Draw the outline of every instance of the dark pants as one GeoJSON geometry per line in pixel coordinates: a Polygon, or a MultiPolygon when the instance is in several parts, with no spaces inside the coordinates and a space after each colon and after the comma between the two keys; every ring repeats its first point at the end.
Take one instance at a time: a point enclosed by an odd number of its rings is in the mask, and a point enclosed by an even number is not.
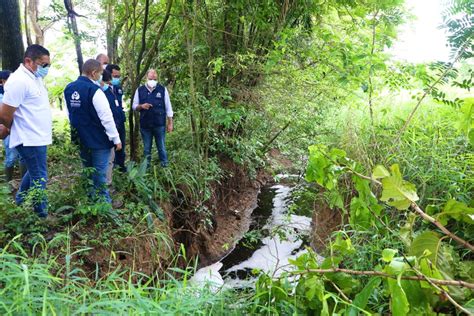
{"type": "Polygon", "coordinates": [[[124,172],[126,171],[125,162],[125,153],[126,135],[125,124],[123,123],[117,126],[117,127],[122,145],[122,150],[118,151],[115,151],[115,155],[114,164],[116,166],[118,166],[120,171],[124,172]]]}
{"type": "Polygon", "coordinates": [[[90,188],[89,194],[92,199],[106,202],[111,203],[110,195],[107,187],[106,180],[107,170],[110,156],[111,152],[111,148],[101,149],[91,149],[81,146],[80,154],[84,167],[93,169],[90,178],[92,180],[93,184],[92,188],[90,188]]]}
{"type": "Polygon", "coordinates": [[[148,166],[150,165],[152,144],[153,138],[155,139],[155,143],[157,148],[161,166],[166,167],[168,164],[168,159],[165,144],[166,126],[158,126],[160,127],[146,128],[142,128],[140,129],[144,145],[144,156],[147,158],[148,166]]]}
{"type": "Polygon", "coordinates": [[[23,177],[18,191],[16,197],[16,203],[20,206],[23,202],[29,190],[34,190],[33,203],[34,209],[39,217],[45,217],[48,215],[47,210],[46,184],[48,179],[47,168],[47,146],[26,146],[20,145],[15,147],[19,154],[22,160],[26,166],[27,170],[23,177]]]}

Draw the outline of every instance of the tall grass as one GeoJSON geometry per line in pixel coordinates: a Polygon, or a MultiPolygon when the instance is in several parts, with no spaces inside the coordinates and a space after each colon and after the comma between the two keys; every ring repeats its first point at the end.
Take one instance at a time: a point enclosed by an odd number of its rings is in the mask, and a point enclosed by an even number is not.
{"type": "Polygon", "coordinates": [[[379,107],[376,112],[374,129],[375,139],[372,139],[372,128],[366,109],[357,109],[345,108],[339,115],[336,122],[327,123],[339,129],[333,129],[334,133],[327,137],[321,137],[319,141],[344,149],[354,159],[365,164],[368,173],[375,164],[390,165],[396,163],[400,164],[404,177],[411,182],[415,183],[423,205],[441,203],[451,198],[467,203],[473,198],[474,186],[474,155],[471,147],[464,136],[459,131],[460,113],[458,109],[432,101],[428,101],[419,109],[407,130],[403,133],[399,142],[395,142],[401,128],[414,105],[414,101],[405,101],[399,102],[387,102],[379,107]]]}
{"type": "Polygon", "coordinates": [[[159,280],[155,277],[144,275],[140,273],[117,269],[103,278],[94,281],[84,276],[82,271],[75,266],[74,255],[66,251],[62,256],[52,257],[47,254],[46,248],[36,257],[28,257],[25,251],[15,239],[0,252],[0,314],[5,315],[125,315],[151,314],[156,315],[183,315],[187,314],[200,315],[216,315],[227,314],[231,302],[236,302],[236,297],[231,298],[232,292],[222,291],[216,294],[207,287],[198,288],[191,286],[188,281],[193,269],[174,269],[168,273],[165,279],[159,280]],[[63,255],[68,263],[63,267],[59,262],[64,261],[63,255]]]}

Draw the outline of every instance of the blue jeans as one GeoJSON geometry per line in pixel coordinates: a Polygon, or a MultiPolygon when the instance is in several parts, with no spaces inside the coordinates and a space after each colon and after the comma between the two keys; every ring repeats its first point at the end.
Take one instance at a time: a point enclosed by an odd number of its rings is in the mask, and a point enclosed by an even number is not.
{"type": "Polygon", "coordinates": [[[18,152],[27,168],[27,171],[23,177],[18,191],[16,197],[16,204],[21,205],[24,201],[25,197],[30,189],[38,189],[33,198],[33,204],[35,212],[37,213],[39,217],[45,217],[48,215],[47,210],[46,184],[48,179],[47,170],[47,146],[26,146],[20,145],[15,148],[18,152]]]}
{"type": "Polygon", "coordinates": [[[5,149],[5,159],[4,164],[5,168],[15,167],[14,166],[15,164],[20,158],[19,154],[16,148],[9,148],[9,137],[11,136],[7,136],[3,141],[5,149]]]}
{"type": "Polygon", "coordinates": [[[144,145],[144,156],[146,157],[149,167],[150,166],[152,143],[154,137],[159,156],[160,162],[162,167],[166,167],[168,164],[168,159],[165,144],[166,126],[158,126],[160,127],[146,128],[142,128],[140,129],[144,145]]]}
{"type": "Polygon", "coordinates": [[[111,199],[106,183],[106,177],[110,154],[111,154],[111,148],[101,149],[91,149],[81,146],[80,152],[80,156],[82,161],[85,168],[93,168],[90,178],[92,181],[92,188],[89,192],[90,197],[95,200],[104,201],[111,203],[111,199]]]}

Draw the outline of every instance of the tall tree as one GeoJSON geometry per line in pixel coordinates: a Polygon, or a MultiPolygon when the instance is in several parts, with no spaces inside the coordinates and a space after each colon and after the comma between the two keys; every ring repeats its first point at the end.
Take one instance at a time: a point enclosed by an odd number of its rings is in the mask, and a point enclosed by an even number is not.
{"type": "Polygon", "coordinates": [[[20,12],[20,8],[18,0],[2,0],[0,3],[0,47],[2,62],[2,68],[4,69],[15,70],[22,61],[24,52],[24,46],[22,38],[20,12]]]}
{"type": "Polygon", "coordinates": [[[35,34],[35,43],[40,45],[44,45],[44,33],[52,24],[44,28],[42,28],[39,22],[38,15],[39,11],[38,8],[39,4],[39,0],[29,0],[27,9],[31,24],[33,30],[35,34]]]}
{"type": "Polygon", "coordinates": [[[28,0],[23,0],[23,10],[24,8],[23,15],[23,21],[25,29],[25,32],[27,44],[28,46],[33,44],[33,42],[31,36],[31,32],[28,23],[28,0]]]}
{"type": "MultiPolygon", "coordinates": [[[[135,0],[124,2],[124,10],[123,25],[122,52],[124,64],[129,80],[129,89],[132,94],[138,88],[147,71],[152,65],[158,54],[159,44],[169,19],[170,19],[173,0],[168,0],[160,6],[153,6],[150,0],[135,0]]],[[[132,160],[137,160],[137,155],[139,128],[139,122],[137,114],[132,109],[132,104],[130,104],[129,128],[130,138],[130,155],[132,160]]]]}
{"type": "Polygon", "coordinates": [[[65,7],[67,11],[67,22],[69,29],[73,35],[76,50],[78,67],[79,71],[80,75],[82,71],[83,62],[83,58],[81,46],[81,39],[77,25],[76,16],[82,16],[75,12],[72,0],[64,0],[65,7]]]}

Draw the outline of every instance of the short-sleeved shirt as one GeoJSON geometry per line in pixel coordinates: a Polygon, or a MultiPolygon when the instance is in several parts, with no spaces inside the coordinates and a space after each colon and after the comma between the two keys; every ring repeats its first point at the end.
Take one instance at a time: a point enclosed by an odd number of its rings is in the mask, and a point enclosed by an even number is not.
{"type": "Polygon", "coordinates": [[[19,145],[30,146],[42,146],[52,144],[52,115],[47,90],[42,79],[37,77],[21,64],[19,68],[10,76],[5,86],[5,90],[3,102],[8,105],[17,108],[14,114],[10,135],[10,149],[19,145]]]}

